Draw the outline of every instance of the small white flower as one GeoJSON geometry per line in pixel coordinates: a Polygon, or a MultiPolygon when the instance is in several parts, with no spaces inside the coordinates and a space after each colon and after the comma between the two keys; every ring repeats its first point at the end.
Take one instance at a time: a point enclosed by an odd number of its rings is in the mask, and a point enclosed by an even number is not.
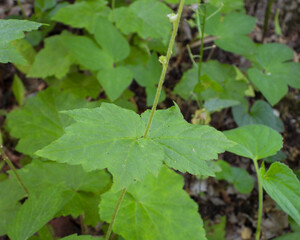
{"type": "Polygon", "coordinates": [[[177,16],[179,15],[172,13],[170,14],[167,15],[167,16],[172,24],[174,22],[177,20],[177,16]]]}
{"type": "Polygon", "coordinates": [[[162,64],[166,64],[167,63],[166,56],[161,55],[159,58],[159,62],[162,64]]]}

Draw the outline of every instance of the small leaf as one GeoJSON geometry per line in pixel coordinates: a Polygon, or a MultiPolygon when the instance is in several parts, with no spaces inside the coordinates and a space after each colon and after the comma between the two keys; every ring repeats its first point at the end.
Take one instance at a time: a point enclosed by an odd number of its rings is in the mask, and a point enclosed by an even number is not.
{"type": "Polygon", "coordinates": [[[52,187],[44,190],[39,196],[31,194],[26,202],[21,206],[12,222],[8,228],[8,236],[13,240],[26,240],[36,232],[44,225],[53,218],[56,213],[57,213],[67,200],[63,195],[64,188],[56,187],[52,187]]]}
{"type": "MultiPolygon", "coordinates": [[[[135,240],[180,240],[185,239],[196,240],[202,240],[206,239],[202,221],[198,212],[198,206],[188,195],[183,189],[183,178],[179,175],[166,167],[163,167],[157,177],[150,175],[147,176],[144,181],[130,186],[127,191],[122,202],[115,222],[113,228],[114,232],[119,234],[126,239],[135,240]]],[[[102,195],[102,200],[100,204],[100,215],[103,220],[110,222],[112,215],[120,193],[110,192],[102,195]]]]}
{"type": "Polygon", "coordinates": [[[111,68],[113,65],[113,60],[112,56],[101,49],[89,38],[85,36],[78,36],[72,35],[74,36],[64,36],[63,39],[63,43],[65,47],[76,61],[85,68],[89,69],[90,70],[98,70],[104,68],[111,68]]]}
{"type": "Polygon", "coordinates": [[[110,100],[113,101],[117,99],[130,84],[132,82],[133,76],[132,72],[127,68],[123,66],[122,66],[114,68],[98,71],[97,78],[103,88],[104,88],[105,92],[110,100]]]}
{"type": "Polygon", "coordinates": [[[104,238],[100,237],[96,237],[88,235],[82,235],[78,236],[77,234],[73,234],[63,238],[60,239],[63,240],[104,240],[104,238]]]}
{"type": "Polygon", "coordinates": [[[273,110],[270,105],[266,102],[261,100],[259,100],[254,103],[249,113],[248,110],[248,102],[246,102],[246,106],[242,105],[232,107],[232,111],[234,119],[238,125],[239,126],[249,125],[254,124],[260,124],[268,126],[279,132],[283,132],[284,128],[282,121],[274,114],[273,110]]]}
{"type": "Polygon", "coordinates": [[[226,150],[238,155],[249,158],[253,160],[258,160],[275,154],[281,149],[283,144],[281,135],[274,130],[266,126],[262,125],[247,125],[228,131],[224,131],[225,136],[230,140],[237,144],[232,147],[230,147],[226,150]]]}
{"type": "Polygon", "coordinates": [[[271,105],[275,105],[288,91],[288,85],[296,88],[300,88],[300,82],[299,78],[300,74],[300,63],[287,62],[293,59],[293,53],[292,49],[287,46],[283,44],[273,43],[269,43],[258,46],[256,50],[255,57],[251,60],[255,67],[248,69],[248,74],[251,81],[262,93],[271,105]]]}
{"type": "Polygon", "coordinates": [[[21,80],[18,76],[18,75],[15,74],[14,77],[12,87],[13,93],[20,107],[21,106],[23,105],[25,92],[25,88],[22,81],[21,80]]]}
{"type": "Polygon", "coordinates": [[[280,207],[284,211],[292,217],[296,221],[299,226],[300,224],[300,183],[298,179],[291,169],[287,165],[277,162],[272,164],[267,172],[265,172],[264,164],[261,169],[260,174],[262,179],[262,183],[263,187],[270,196],[280,207]]]}
{"type": "Polygon", "coordinates": [[[99,17],[97,21],[97,25],[95,27],[94,32],[96,41],[100,44],[100,46],[112,56],[113,56],[114,62],[118,62],[124,59],[129,55],[130,51],[130,47],[127,41],[118,30],[115,26],[106,19],[101,17],[99,17]]]}
{"type": "Polygon", "coordinates": [[[125,34],[137,32],[139,36],[145,39],[148,38],[154,38],[163,39],[164,41],[168,41],[172,26],[168,20],[167,16],[172,10],[165,5],[161,2],[153,0],[140,0],[133,3],[128,7],[123,7],[115,9],[113,13],[113,19],[116,23],[116,26],[125,34]]]}
{"type": "Polygon", "coordinates": [[[215,224],[211,225],[209,224],[209,220],[205,221],[204,224],[207,237],[207,240],[225,240],[226,231],[226,216],[222,216],[221,218],[220,216],[219,222],[215,224]]]}
{"type": "Polygon", "coordinates": [[[24,58],[12,44],[13,43],[9,42],[5,41],[7,42],[0,42],[0,63],[7,63],[9,62],[22,65],[26,65],[27,63],[26,59],[24,58]]]}
{"type": "Polygon", "coordinates": [[[78,2],[59,9],[59,10],[52,19],[53,20],[64,23],[64,24],[69,25],[76,28],[85,28],[92,33],[94,28],[97,24],[97,20],[99,16],[106,17],[109,15],[110,9],[106,6],[107,2],[104,0],[90,0],[88,1],[84,1],[78,2]]]}
{"type": "Polygon", "coordinates": [[[276,238],[273,240],[292,240],[299,239],[300,237],[300,232],[296,232],[292,233],[289,233],[276,238]]]}
{"type": "Polygon", "coordinates": [[[0,19],[0,43],[3,42],[7,42],[18,39],[24,38],[25,36],[24,32],[38,29],[43,24],[26,20],[18,20],[12,19],[6,20],[0,19]]]}
{"type": "Polygon", "coordinates": [[[38,77],[45,78],[50,76],[54,76],[60,79],[65,76],[68,72],[70,67],[74,62],[73,58],[63,43],[64,40],[63,35],[56,35],[45,39],[45,47],[37,54],[33,64],[27,76],[30,77],[38,77]]]}

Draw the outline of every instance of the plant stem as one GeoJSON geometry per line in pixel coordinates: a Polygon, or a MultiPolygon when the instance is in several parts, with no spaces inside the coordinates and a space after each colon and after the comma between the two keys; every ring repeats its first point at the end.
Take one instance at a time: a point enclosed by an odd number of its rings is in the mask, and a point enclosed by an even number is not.
{"type": "Polygon", "coordinates": [[[173,29],[166,56],[165,60],[162,64],[162,70],[160,78],[155,97],[152,109],[151,110],[150,116],[143,136],[145,138],[147,135],[151,126],[153,120],[154,114],[156,110],[159,99],[164,81],[166,73],[170,58],[171,58],[172,51],[177,33],[180,20],[185,0],[180,0],[180,4],[178,9],[177,16],[176,20],[173,23],[173,29]]]}
{"type": "Polygon", "coordinates": [[[17,3],[19,7],[24,18],[27,19],[27,17],[23,7],[20,1],[21,0],[17,0],[17,3]]]}
{"type": "MultiPolygon", "coordinates": [[[[201,34],[200,38],[201,38],[200,52],[200,56],[198,64],[198,82],[200,82],[201,75],[201,71],[203,59],[204,43],[204,34],[206,18],[206,7],[205,2],[201,0],[199,7],[199,9],[202,4],[203,8],[203,12],[202,21],[201,26],[202,24],[201,30],[201,34]]],[[[199,11],[197,11],[197,16],[199,13],[199,11]]],[[[200,32],[199,33],[200,35],[200,32]]]]}
{"type": "Polygon", "coordinates": [[[263,205],[263,190],[262,186],[261,179],[259,172],[259,168],[258,165],[257,160],[253,160],[257,176],[258,184],[258,190],[259,194],[258,199],[259,206],[258,211],[258,217],[257,224],[256,235],[255,239],[258,240],[260,239],[260,231],[262,215],[263,205]]]}
{"type": "Polygon", "coordinates": [[[273,3],[274,3],[274,0],[269,0],[266,11],[265,16],[264,24],[263,29],[262,43],[263,43],[265,38],[268,26],[270,15],[273,3]]]}
{"type": "Polygon", "coordinates": [[[113,226],[117,215],[122,201],[127,190],[126,188],[123,188],[119,198],[116,206],[114,210],[113,215],[108,228],[105,238],[105,240],[109,240],[110,236],[111,235],[113,226]]]}
{"type": "Polygon", "coordinates": [[[1,153],[2,159],[3,160],[7,163],[10,168],[14,173],[17,179],[17,180],[20,184],[24,190],[27,194],[28,196],[29,194],[29,192],[27,188],[17,172],[16,169],[11,161],[5,153],[3,149],[3,146],[0,146],[1,153]]]}

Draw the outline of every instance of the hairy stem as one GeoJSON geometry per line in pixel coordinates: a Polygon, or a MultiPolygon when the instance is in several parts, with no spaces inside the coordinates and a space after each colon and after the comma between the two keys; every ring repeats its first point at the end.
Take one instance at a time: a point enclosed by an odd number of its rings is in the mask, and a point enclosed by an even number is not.
{"type": "Polygon", "coordinates": [[[178,9],[177,16],[176,20],[173,23],[173,29],[166,56],[163,62],[162,63],[162,70],[155,97],[152,109],[151,110],[150,116],[143,136],[145,138],[147,135],[151,126],[153,120],[154,114],[156,110],[160,95],[161,94],[162,86],[164,82],[166,73],[170,58],[171,58],[173,46],[174,46],[175,40],[177,33],[180,20],[184,4],[184,0],[180,0],[180,4],[178,9]]]}
{"type": "Polygon", "coordinates": [[[24,190],[27,194],[28,196],[29,194],[29,192],[27,188],[17,172],[16,169],[11,161],[5,153],[3,147],[4,146],[0,146],[0,151],[2,160],[6,162],[15,175],[17,179],[17,180],[20,184],[24,190]]]}
{"type": "Polygon", "coordinates": [[[274,0],[269,0],[266,11],[265,16],[263,30],[262,43],[263,43],[265,38],[268,27],[269,20],[272,7],[272,6],[274,2],[274,0]]]}
{"type": "Polygon", "coordinates": [[[260,238],[260,232],[262,216],[263,204],[263,190],[262,186],[261,179],[259,172],[259,168],[258,165],[257,160],[253,160],[257,176],[258,184],[258,189],[259,193],[258,200],[259,206],[258,211],[258,215],[257,226],[255,240],[259,240],[260,238]]]}
{"type": "MultiPolygon", "coordinates": [[[[198,64],[198,82],[200,82],[202,65],[203,60],[204,42],[204,34],[206,18],[206,7],[205,2],[201,0],[199,7],[203,6],[202,21],[201,25],[201,32],[199,32],[199,34],[201,33],[200,39],[201,38],[200,52],[200,56],[198,64]]],[[[199,15],[199,11],[197,11],[197,15],[199,15]]],[[[198,18],[199,20],[199,17],[198,18]]],[[[200,22],[199,23],[200,25],[200,22]]]]}
{"type": "Polygon", "coordinates": [[[113,215],[110,222],[105,238],[105,240],[109,240],[110,236],[111,235],[113,226],[117,215],[122,201],[127,190],[126,188],[123,188],[119,198],[116,206],[114,210],[113,215]]]}

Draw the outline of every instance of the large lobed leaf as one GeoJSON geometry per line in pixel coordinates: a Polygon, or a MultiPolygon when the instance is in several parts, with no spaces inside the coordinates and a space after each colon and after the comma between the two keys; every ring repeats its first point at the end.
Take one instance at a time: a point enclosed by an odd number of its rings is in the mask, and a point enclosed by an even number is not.
{"type": "Polygon", "coordinates": [[[142,137],[148,120],[149,112],[144,113],[141,117],[133,111],[123,109],[112,104],[103,103],[100,108],[90,109],[81,109],[64,112],[73,118],[76,122],[65,129],[66,134],[35,154],[60,162],[72,164],[80,164],[87,170],[91,170],[108,168],[114,177],[114,186],[117,190],[127,186],[137,180],[142,180],[148,173],[157,174],[163,161],[170,167],[174,168],[183,172],[187,171],[196,174],[215,175],[208,167],[205,161],[216,158],[218,153],[223,152],[231,143],[225,138],[223,134],[208,126],[199,126],[188,124],[183,118],[178,107],[173,107],[167,110],[161,110],[156,112],[149,134],[146,139],[142,137]]]}
{"type": "MultiPolygon", "coordinates": [[[[113,227],[114,232],[119,234],[127,240],[180,240],[184,239],[195,240],[205,240],[205,233],[203,227],[203,223],[198,212],[198,206],[188,195],[182,188],[184,183],[181,176],[164,166],[161,170],[157,177],[148,175],[143,182],[139,182],[129,187],[120,206],[118,214],[113,227]]],[[[108,192],[102,196],[102,200],[100,206],[100,215],[103,220],[110,222],[119,195],[114,192],[108,192]]]]}

